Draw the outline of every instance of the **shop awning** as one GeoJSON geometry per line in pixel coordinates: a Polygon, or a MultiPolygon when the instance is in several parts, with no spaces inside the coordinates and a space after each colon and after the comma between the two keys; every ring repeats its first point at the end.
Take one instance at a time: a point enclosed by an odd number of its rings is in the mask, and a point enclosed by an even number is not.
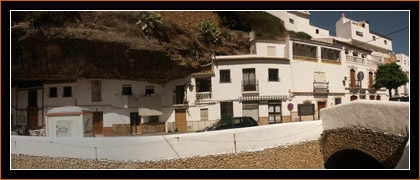
{"type": "Polygon", "coordinates": [[[287,95],[272,95],[270,96],[251,96],[239,97],[239,101],[270,101],[275,100],[286,101],[287,99],[287,95]]]}
{"type": "Polygon", "coordinates": [[[158,110],[154,109],[146,108],[139,108],[139,116],[157,116],[162,115],[162,112],[158,110]]]}

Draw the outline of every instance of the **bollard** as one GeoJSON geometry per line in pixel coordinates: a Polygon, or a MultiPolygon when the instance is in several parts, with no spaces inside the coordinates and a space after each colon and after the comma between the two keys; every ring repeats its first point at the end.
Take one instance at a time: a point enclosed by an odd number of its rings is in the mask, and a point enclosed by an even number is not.
{"type": "Polygon", "coordinates": [[[98,160],[97,153],[97,147],[93,147],[95,148],[95,159],[98,160]]]}

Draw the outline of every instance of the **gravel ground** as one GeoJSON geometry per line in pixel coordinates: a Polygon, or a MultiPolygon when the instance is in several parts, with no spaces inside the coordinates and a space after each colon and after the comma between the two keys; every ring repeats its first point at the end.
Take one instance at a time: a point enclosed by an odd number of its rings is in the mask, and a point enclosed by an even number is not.
{"type": "Polygon", "coordinates": [[[231,154],[211,155],[199,157],[156,161],[138,162],[104,161],[76,159],[74,158],[62,158],[40,157],[24,155],[12,155],[12,169],[324,169],[322,155],[320,151],[319,141],[311,141],[303,142],[285,147],[278,147],[266,149],[261,151],[249,152],[242,152],[231,154]]]}

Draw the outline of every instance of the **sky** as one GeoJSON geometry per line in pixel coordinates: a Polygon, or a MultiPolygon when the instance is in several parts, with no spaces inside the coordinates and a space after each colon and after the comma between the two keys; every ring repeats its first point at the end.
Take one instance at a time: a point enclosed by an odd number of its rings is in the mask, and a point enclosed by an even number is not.
{"type": "Polygon", "coordinates": [[[325,29],[329,30],[330,35],[335,36],[336,34],[335,26],[335,22],[340,19],[342,13],[344,12],[345,16],[346,17],[355,21],[367,20],[369,23],[370,30],[382,35],[386,35],[393,40],[392,41],[393,50],[395,54],[403,53],[409,56],[409,28],[389,35],[388,34],[406,27],[409,27],[409,11],[310,11],[310,23],[315,26],[325,29]]]}

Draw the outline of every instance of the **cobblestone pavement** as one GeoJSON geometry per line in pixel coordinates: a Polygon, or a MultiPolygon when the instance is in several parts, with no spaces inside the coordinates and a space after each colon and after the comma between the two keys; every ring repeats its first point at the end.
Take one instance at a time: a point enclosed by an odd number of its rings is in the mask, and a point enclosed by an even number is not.
{"type": "Polygon", "coordinates": [[[106,161],[76,159],[72,158],[61,158],[39,157],[24,155],[12,155],[12,169],[324,169],[322,156],[320,150],[319,141],[311,141],[303,142],[285,147],[278,147],[266,149],[261,151],[249,152],[242,152],[231,154],[211,155],[200,157],[195,157],[187,158],[156,161],[138,162],[106,161]]]}

